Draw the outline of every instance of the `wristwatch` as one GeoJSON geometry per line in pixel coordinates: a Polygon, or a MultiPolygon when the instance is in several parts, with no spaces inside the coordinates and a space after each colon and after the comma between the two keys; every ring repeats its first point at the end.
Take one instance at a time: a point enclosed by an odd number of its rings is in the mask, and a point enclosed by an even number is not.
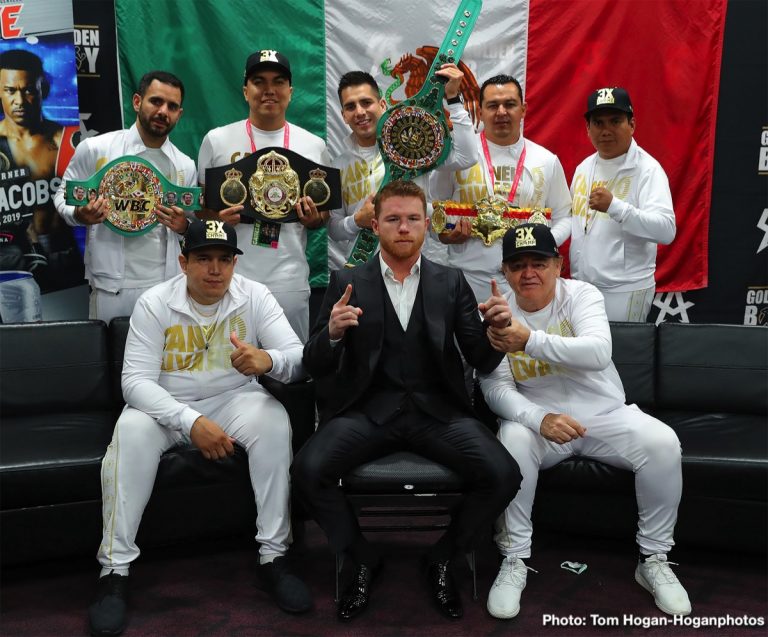
{"type": "Polygon", "coordinates": [[[460,93],[455,96],[451,98],[446,98],[446,102],[448,105],[459,104],[463,104],[464,102],[463,97],[461,93],[460,93]]]}

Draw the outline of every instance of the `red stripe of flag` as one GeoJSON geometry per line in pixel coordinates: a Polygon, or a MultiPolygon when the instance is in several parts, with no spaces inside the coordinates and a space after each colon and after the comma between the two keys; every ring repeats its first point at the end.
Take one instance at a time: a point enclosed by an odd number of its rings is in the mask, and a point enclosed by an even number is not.
{"type": "Polygon", "coordinates": [[[680,291],[707,287],[708,231],[720,66],[727,0],[543,0],[530,0],[526,98],[528,105],[524,134],[558,154],[569,180],[577,164],[594,151],[586,133],[584,114],[588,93],[605,86],[622,86],[628,90],[635,110],[637,142],[659,161],[669,177],[677,223],[677,236],[670,246],[659,246],[656,277],[658,291],[680,291]]]}

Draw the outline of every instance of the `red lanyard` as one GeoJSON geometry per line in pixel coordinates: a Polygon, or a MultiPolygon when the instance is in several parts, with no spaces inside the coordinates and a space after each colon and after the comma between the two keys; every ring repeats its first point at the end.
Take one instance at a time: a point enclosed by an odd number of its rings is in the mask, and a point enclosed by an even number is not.
{"type": "MultiPolygon", "coordinates": [[[[257,149],[253,140],[252,133],[252,126],[250,120],[246,118],[246,130],[247,134],[251,147],[251,152],[255,153],[257,149]]],[[[290,135],[289,130],[289,126],[288,122],[285,122],[284,131],[283,148],[288,149],[289,147],[289,141],[290,135]]]]}
{"type": "MultiPolygon", "coordinates": [[[[526,154],[526,147],[524,142],[521,154],[517,164],[513,181],[508,197],[508,201],[512,203],[515,197],[519,184],[520,179],[523,171],[526,154]]],[[[494,170],[486,137],[485,131],[482,131],[480,135],[481,143],[489,172],[492,194],[495,194],[495,179],[494,170]]]]}

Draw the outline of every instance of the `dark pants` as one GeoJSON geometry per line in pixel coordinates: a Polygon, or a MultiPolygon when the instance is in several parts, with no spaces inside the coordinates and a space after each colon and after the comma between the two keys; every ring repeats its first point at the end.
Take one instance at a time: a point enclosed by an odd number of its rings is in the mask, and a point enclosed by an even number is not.
{"type": "Polygon", "coordinates": [[[411,451],[450,468],[465,480],[466,488],[464,497],[448,528],[454,549],[471,550],[476,536],[491,525],[517,493],[522,479],[518,464],[484,424],[472,418],[462,417],[448,423],[441,422],[417,410],[405,412],[383,425],[377,425],[361,412],[351,411],[330,420],[319,428],[297,455],[292,466],[292,482],[306,507],[326,533],[334,552],[342,553],[360,537],[360,530],[354,510],[338,484],[340,478],[359,465],[398,451],[411,451]]]}

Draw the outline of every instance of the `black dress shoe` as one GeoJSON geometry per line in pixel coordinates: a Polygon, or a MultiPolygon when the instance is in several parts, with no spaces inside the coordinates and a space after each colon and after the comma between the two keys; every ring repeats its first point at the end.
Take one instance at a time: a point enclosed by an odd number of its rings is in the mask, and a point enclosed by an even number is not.
{"type": "Polygon", "coordinates": [[[455,586],[450,570],[450,560],[444,560],[428,564],[427,569],[427,578],[432,599],[441,613],[446,617],[450,619],[460,619],[463,615],[463,610],[460,598],[455,586]]]}
{"type": "Polygon", "coordinates": [[[381,564],[374,567],[361,564],[357,568],[352,580],[338,604],[337,611],[337,616],[340,621],[349,621],[359,615],[367,608],[370,596],[370,588],[372,583],[381,569],[381,564]]]}

